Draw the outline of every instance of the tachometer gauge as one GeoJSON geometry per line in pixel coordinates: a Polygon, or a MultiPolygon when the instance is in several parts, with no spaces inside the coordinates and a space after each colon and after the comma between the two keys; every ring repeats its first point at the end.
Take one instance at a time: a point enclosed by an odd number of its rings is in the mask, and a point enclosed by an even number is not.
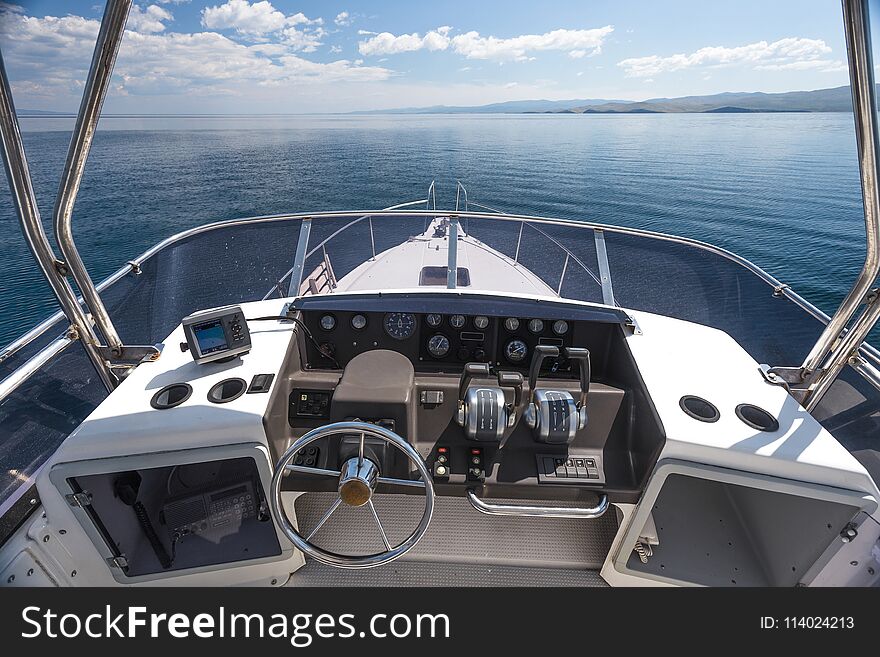
{"type": "Polygon", "coordinates": [[[505,328],[510,332],[514,332],[518,330],[520,323],[519,319],[511,317],[506,319],[504,323],[505,328]]]}
{"type": "Polygon", "coordinates": [[[334,316],[329,314],[325,314],[320,319],[320,327],[325,331],[331,331],[335,328],[336,324],[336,320],[334,316]]]}
{"type": "Polygon", "coordinates": [[[473,321],[474,321],[474,326],[479,330],[484,330],[488,327],[489,323],[488,317],[484,316],[476,316],[473,321]]]}
{"type": "Polygon", "coordinates": [[[535,334],[541,333],[544,329],[544,322],[540,319],[533,319],[529,321],[528,326],[529,331],[535,334]]]}
{"type": "Polygon", "coordinates": [[[416,329],[416,319],[414,315],[409,313],[389,313],[385,315],[383,324],[385,332],[391,337],[398,340],[404,340],[413,336],[416,329]]]}
{"type": "Polygon", "coordinates": [[[568,323],[564,320],[559,320],[554,323],[552,328],[554,333],[561,336],[566,334],[569,329],[568,323]]]}
{"type": "Polygon", "coordinates": [[[464,315],[457,314],[450,316],[449,321],[450,325],[456,329],[460,329],[465,326],[466,319],[464,315]]]}
{"type": "Polygon", "coordinates": [[[510,340],[505,347],[505,356],[507,360],[513,363],[519,363],[525,360],[528,353],[528,347],[524,341],[518,339],[510,340]]]}
{"type": "Polygon", "coordinates": [[[430,326],[435,328],[440,326],[442,322],[442,315],[434,313],[427,315],[425,319],[430,326]]]}
{"type": "Polygon", "coordinates": [[[361,314],[355,314],[351,319],[351,326],[356,330],[362,330],[367,325],[367,320],[365,316],[361,314]]]}
{"type": "Polygon", "coordinates": [[[442,358],[447,355],[450,349],[450,343],[447,337],[441,334],[437,334],[430,338],[427,345],[428,352],[435,358],[442,358]]]}

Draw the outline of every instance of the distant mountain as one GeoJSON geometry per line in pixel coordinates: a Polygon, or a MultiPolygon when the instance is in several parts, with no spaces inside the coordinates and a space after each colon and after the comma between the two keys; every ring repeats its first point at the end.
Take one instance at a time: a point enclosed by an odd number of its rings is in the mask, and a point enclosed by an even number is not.
{"type": "Polygon", "coordinates": [[[778,93],[763,93],[759,92],[745,93],[730,92],[706,96],[689,96],[677,98],[658,98],[637,102],[621,103],[617,102],[581,104],[567,109],[567,113],[591,114],[602,113],[743,113],[770,112],[852,112],[852,101],[849,85],[836,88],[778,93]]]}
{"type": "Polygon", "coordinates": [[[749,92],[728,92],[703,96],[689,96],[673,98],[656,98],[640,101],[594,99],[578,100],[530,100],[502,102],[478,106],[434,106],[350,112],[352,114],[438,114],[547,113],[574,114],[612,114],[627,113],[638,114],[661,113],[762,113],[785,112],[852,112],[852,102],[849,85],[835,88],[777,93],[749,92]]]}
{"type": "Polygon", "coordinates": [[[18,117],[63,117],[75,116],[75,113],[33,109],[20,109],[15,111],[18,117]]]}
{"type": "Polygon", "coordinates": [[[562,112],[574,107],[586,107],[611,103],[625,105],[628,101],[621,100],[593,99],[567,100],[542,100],[511,101],[495,103],[479,106],[447,106],[443,105],[426,107],[416,107],[381,110],[368,110],[351,112],[351,114],[448,114],[471,113],[529,113],[562,112]]]}

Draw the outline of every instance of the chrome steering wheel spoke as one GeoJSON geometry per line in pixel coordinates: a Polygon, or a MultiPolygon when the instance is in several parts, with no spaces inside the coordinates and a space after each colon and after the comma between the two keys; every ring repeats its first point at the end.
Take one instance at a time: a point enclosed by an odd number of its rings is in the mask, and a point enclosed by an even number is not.
{"type": "Polygon", "coordinates": [[[378,566],[398,558],[414,547],[426,532],[433,514],[434,492],[428,468],[418,452],[399,435],[383,427],[362,422],[339,422],[312,430],[293,442],[278,461],[272,483],[271,506],[273,517],[287,537],[298,549],[320,562],[340,568],[366,568],[378,566]],[[360,556],[338,554],[318,546],[311,541],[341,505],[353,507],[368,506],[386,551],[360,556]],[[281,483],[288,472],[338,478],[338,496],[307,535],[300,534],[288,517],[281,498],[281,483]],[[399,544],[393,547],[372,499],[373,494],[379,484],[423,489],[425,497],[424,512],[415,530],[399,544]],[[325,469],[291,464],[297,453],[310,444],[320,439],[339,434],[359,434],[357,454],[344,463],[341,470],[325,469]],[[419,472],[420,480],[403,479],[381,476],[378,465],[364,455],[367,435],[385,441],[403,453],[419,472]]]}

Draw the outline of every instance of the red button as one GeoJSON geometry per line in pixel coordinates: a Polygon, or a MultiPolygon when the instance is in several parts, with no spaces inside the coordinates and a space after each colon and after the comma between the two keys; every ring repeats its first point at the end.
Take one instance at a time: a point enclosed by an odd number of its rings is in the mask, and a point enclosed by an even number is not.
{"type": "Polygon", "coordinates": [[[438,453],[445,453],[449,450],[445,447],[439,447],[437,450],[438,453]]]}
{"type": "Polygon", "coordinates": [[[479,455],[481,454],[481,450],[477,448],[473,448],[472,450],[472,454],[475,455],[479,455]]]}

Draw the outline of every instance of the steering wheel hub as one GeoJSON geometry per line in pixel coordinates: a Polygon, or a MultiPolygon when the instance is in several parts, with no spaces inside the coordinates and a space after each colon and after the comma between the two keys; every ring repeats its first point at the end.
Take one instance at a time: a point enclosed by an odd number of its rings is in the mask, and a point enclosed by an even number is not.
{"type": "Polygon", "coordinates": [[[365,506],[371,499],[377,483],[379,474],[377,466],[370,460],[365,458],[361,461],[358,457],[353,457],[344,464],[340,476],[338,488],[339,496],[343,503],[349,506],[356,507],[365,506]]]}

